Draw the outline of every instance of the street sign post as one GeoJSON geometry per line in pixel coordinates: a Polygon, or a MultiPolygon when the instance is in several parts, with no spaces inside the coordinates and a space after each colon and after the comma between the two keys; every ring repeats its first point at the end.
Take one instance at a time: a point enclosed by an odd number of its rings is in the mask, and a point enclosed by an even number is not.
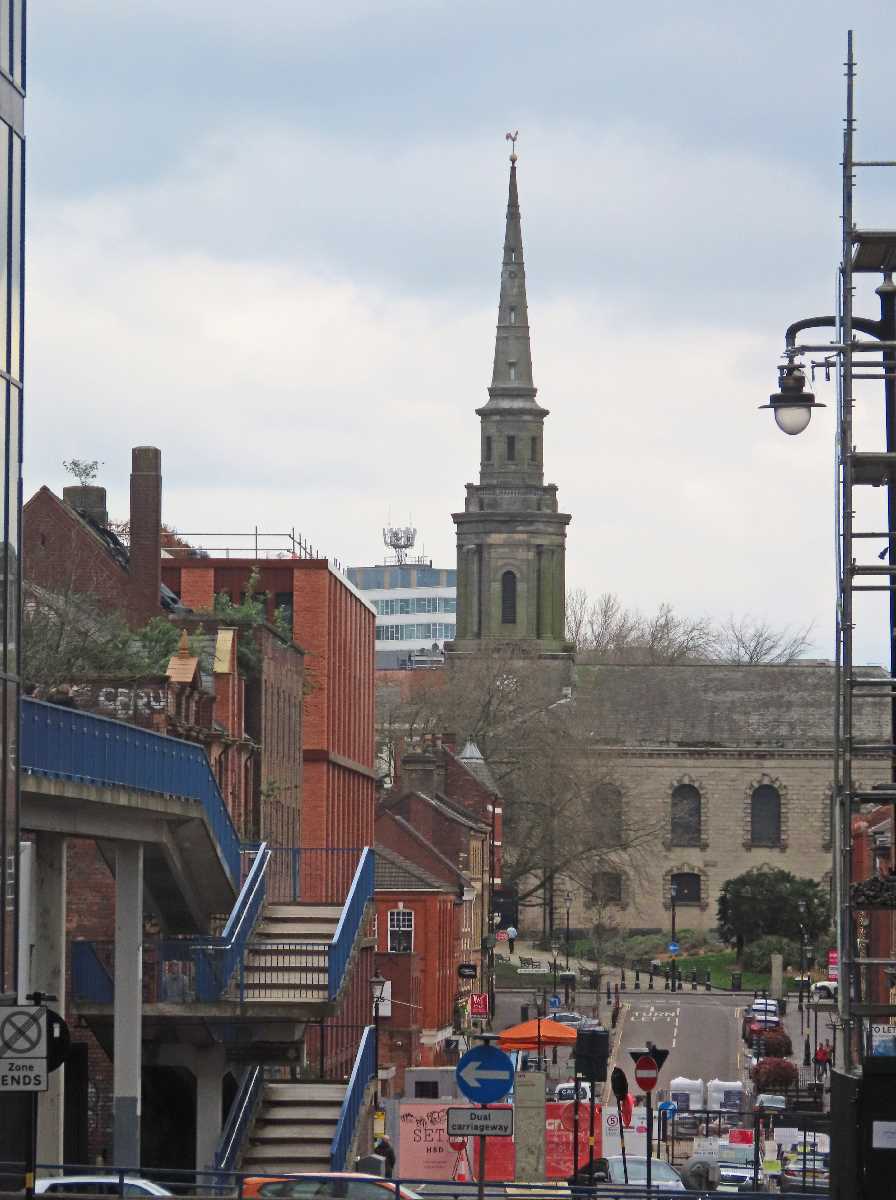
{"type": "Polygon", "coordinates": [[[449,1138],[462,1138],[470,1136],[495,1136],[508,1137],[513,1135],[513,1108],[498,1109],[488,1108],[447,1108],[447,1133],[449,1138]]]}
{"type": "Polygon", "coordinates": [[[467,1099],[477,1104],[484,1105],[497,1102],[505,1097],[513,1086],[514,1072],[512,1060],[504,1051],[490,1045],[479,1045],[467,1052],[460,1060],[456,1069],[457,1086],[467,1099]]]}
{"type": "Polygon", "coordinates": [[[46,1091],[48,1087],[47,1042],[47,1010],[42,1006],[23,1006],[0,1009],[0,1092],[46,1091]]]}
{"type": "Polygon", "coordinates": [[[653,1118],[652,1093],[656,1086],[659,1071],[668,1057],[669,1049],[661,1049],[649,1042],[645,1049],[630,1049],[629,1053],[635,1063],[635,1081],[646,1094],[646,1113],[647,1135],[646,1182],[647,1190],[651,1188],[653,1118]]]}
{"type": "Polygon", "coordinates": [[[668,944],[668,950],[670,954],[675,955],[678,953],[680,948],[678,942],[673,941],[668,944]]]}
{"type": "Polygon", "coordinates": [[[635,1080],[638,1085],[646,1094],[653,1091],[657,1082],[659,1069],[655,1060],[647,1055],[642,1055],[635,1061],[635,1080]]]}
{"type": "Polygon", "coordinates": [[[559,995],[553,994],[548,999],[548,1006],[550,1010],[559,1010],[561,1005],[561,999],[559,995]]]}

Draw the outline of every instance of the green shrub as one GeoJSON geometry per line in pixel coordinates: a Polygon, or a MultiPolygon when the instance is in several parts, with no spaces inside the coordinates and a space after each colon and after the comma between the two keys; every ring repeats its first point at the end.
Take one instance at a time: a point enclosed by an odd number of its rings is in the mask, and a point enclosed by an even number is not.
{"type": "Polygon", "coordinates": [[[800,961],[800,948],[798,943],[776,935],[770,935],[759,938],[745,946],[742,956],[742,965],[749,970],[765,972],[770,971],[771,955],[777,953],[782,955],[785,968],[798,966],[800,961]]]}

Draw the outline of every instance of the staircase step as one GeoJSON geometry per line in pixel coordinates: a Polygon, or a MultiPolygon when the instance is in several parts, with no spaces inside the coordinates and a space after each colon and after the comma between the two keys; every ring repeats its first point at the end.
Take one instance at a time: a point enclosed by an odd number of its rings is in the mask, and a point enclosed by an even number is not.
{"type": "Polygon", "coordinates": [[[265,1105],[270,1101],[298,1101],[302,1102],[319,1101],[342,1103],[346,1090],[346,1084],[311,1081],[313,1082],[291,1083],[268,1082],[264,1085],[263,1101],[265,1105]]]}
{"type": "Polygon", "coordinates": [[[246,952],[247,956],[262,957],[273,961],[279,958],[288,958],[292,959],[306,957],[314,963],[327,959],[328,954],[328,948],[325,944],[317,946],[300,944],[290,944],[271,946],[261,944],[251,943],[246,952]]]}
{"type": "Polygon", "coordinates": [[[300,1159],[305,1157],[329,1159],[332,1138],[320,1138],[316,1141],[303,1142],[295,1155],[291,1154],[288,1147],[281,1143],[265,1144],[259,1144],[251,1137],[244,1159],[244,1170],[246,1163],[254,1160],[268,1164],[271,1159],[278,1160],[300,1159]]]}
{"type": "Polygon", "coordinates": [[[324,1125],[301,1121],[268,1123],[266,1120],[256,1121],[251,1134],[251,1141],[253,1145],[300,1141],[301,1142],[319,1142],[329,1137],[331,1140],[336,1123],[332,1121],[323,1121],[324,1125]]]}
{"type": "Polygon", "coordinates": [[[268,1126],[289,1125],[302,1122],[317,1123],[328,1123],[334,1126],[338,1121],[341,1110],[341,1103],[325,1104],[319,1101],[310,1101],[305,1104],[298,1102],[283,1102],[266,1107],[258,1119],[259,1126],[268,1126]]]}
{"type": "Polygon", "coordinates": [[[292,922],[275,923],[267,922],[261,922],[253,932],[253,937],[287,941],[292,940],[313,943],[327,943],[331,940],[337,926],[328,924],[327,928],[316,928],[310,929],[303,924],[292,922]]]}
{"type": "Polygon", "coordinates": [[[331,919],[337,924],[341,916],[342,905],[319,905],[298,903],[294,904],[279,904],[273,903],[264,905],[263,918],[286,918],[295,920],[321,918],[331,919]]]}

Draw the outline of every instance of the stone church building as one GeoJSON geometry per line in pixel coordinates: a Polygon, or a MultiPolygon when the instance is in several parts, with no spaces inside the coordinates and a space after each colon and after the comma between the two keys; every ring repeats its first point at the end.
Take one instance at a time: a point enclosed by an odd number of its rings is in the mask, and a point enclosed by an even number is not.
{"type": "MultiPolygon", "coordinates": [[[[559,510],[556,484],[544,483],[546,409],[535,403],[515,152],[511,161],[493,374],[487,403],[480,408],[480,472],[478,484],[467,483],[464,511],[453,514],[457,537],[457,635],[447,646],[449,669],[466,657],[510,648],[556,677],[557,700],[577,706],[592,731],[582,775],[604,779],[593,795],[594,812],[610,830],[606,858],[587,886],[559,879],[552,890],[557,898],[572,893],[571,925],[587,929],[597,917],[628,928],[670,928],[673,893],[678,929],[706,930],[715,926],[718,891],[727,879],[763,863],[822,881],[830,878],[835,674],[832,664],[808,662],[787,666],[736,666],[697,662],[664,665],[576,665],[565,626],[565,546],[570,515],[559,510]]],[[[886,704],[861,700],[862,740],[870,744],[889,741],[886,704]]],[[[869,787],[888,778],[887,757],[868,755],[862,781],[869,787]]],[[[520,909],[520,927],[540,934],[545,912],[535,904],[520,909]]],[[[565,902],[564,910],[551,913],[548,923],[559,930],[565,920],[565,902]]]]}

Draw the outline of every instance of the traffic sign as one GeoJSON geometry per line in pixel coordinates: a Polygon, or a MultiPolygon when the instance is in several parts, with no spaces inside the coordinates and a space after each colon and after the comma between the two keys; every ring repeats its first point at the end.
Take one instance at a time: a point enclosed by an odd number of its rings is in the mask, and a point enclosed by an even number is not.
{"type": "Polygon", "coordinates": [[[504,1051],[489,1045],[479,1045],[467,1052],[460,1060],[456,1069],[457,1084],[462,1093],[474,1103],[487,1104],[499,1101],[509,1092],[513,1084],[514,1072],[512,1060],[504,1051]]]}
{"type": "Polygon", "coordinates": [[[613,1093],[617,1100],[621,1101],[625,1099],[628,1093],[628,1082],[624,1071],[617,1067],[612,1070],[611,1077],[611,1086],[613,1093]]]}
{"type": "Polygon", "coordinates": [[[0,1092],[45,1091],[48,1087],[47,1050],[47,1011],[42,1005],[0,1009],[0,1092]]]}
{"type": "Polygon", "coordinates": [[[677,954],[680,948],[678,942],[673,941],[668,944],[668,951],[673,955],[677,954]]]}
{"type": "Polygon", "coordinates": [[[635,1081],[644,1092],[652,1092],[656,1085],[659,1071],[656,1061],[648,1055],[641,1055],[635,1063],[635,1081]]]}
{"type": "Polygon", "coordinates": [[[465,1137],[453,1138],[449,1137],[448,1142],[451,1149],[456,1152],[460,1152],[466,1149],[467,1142],[465,1137]]]}
{"type": "Polygon", "coordinates": [[[513,1135],[513,1108],[496,1109],[484,1108],[447,1108],[447,1131],[449,1138],[475,1136],[495,1136],[508,1137],[513,1135]]]}
{"type": "Polygon", "coordinates": [[[548,1007],[552,1010],[558,1010],[561,1005],[561,999],[559,995],[553,994],[548,999],[548,1007]]]}
{"type": "Polygon", "coordinates": [[[477,976],[477,967],[475,963],[469,963],[465,962],[459,964],[457,970],[459,978],[466,979],[475,979],[477,976]]]}
{"type": "Polygon", "coordinates": [[[676,1102],[669,1100],[661,1102],[658,1106],[658,1111],[664,1111],[671,1115],[677,1113],[678,1109],[676,1102]]]}

